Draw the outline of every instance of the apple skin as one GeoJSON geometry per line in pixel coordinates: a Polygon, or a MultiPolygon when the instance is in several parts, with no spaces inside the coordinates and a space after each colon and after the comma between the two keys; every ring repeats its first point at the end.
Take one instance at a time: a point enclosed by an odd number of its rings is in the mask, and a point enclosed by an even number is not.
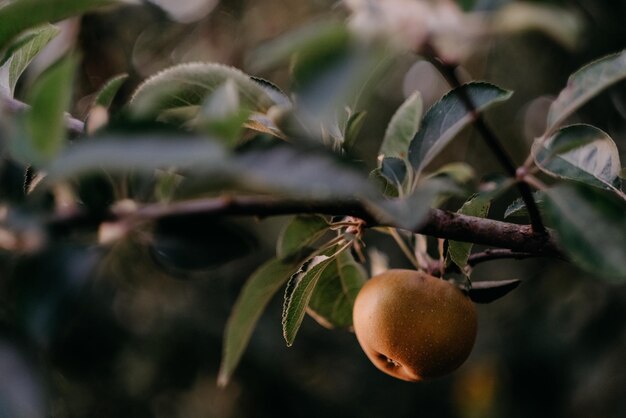
{"type": "Polygon", "coordinates": [[[353,325],[359,343],[368,357],[379,370],[399,379],[412,382],[444,376],[457,369],[468,357],[473,347],[477,331],[477,317],[474,304],[459,288],[449,282],[418,271],[410,270],[392,269],[372,278],[363,286],[356,299],[353,312],[353,325]]]}

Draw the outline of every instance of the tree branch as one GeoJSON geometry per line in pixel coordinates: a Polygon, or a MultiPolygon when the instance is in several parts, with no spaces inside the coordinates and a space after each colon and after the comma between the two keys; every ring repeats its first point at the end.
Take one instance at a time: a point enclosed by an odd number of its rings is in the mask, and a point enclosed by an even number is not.
{"type": "MultiPolygon", "coordinates": [[[[481,135],[501,165],[510,177],[517,179],[517,168],[493,130],[487,125],[482,116],[478,111],[472,100],[464,89],[460,89],[461,83],[456,73],[457,66],[453,64],[442,61],[432,45],[430,45],[430,60],[444,77],[451,86],[456,89],[457,95],[464,104],[466,108],[473,116],[473,122],[475,127],[481,135]]],[[[540,212],[532,195],[532,191],[529,185],[523,181],[518,181],[516,184],[522,198],[528,210],[530,220],[534,231],[540,234],[545,234],[546,230],[542,220],[540,212]]]]}
{"type": "MultiPolygon", "coordinates": [[[[63,234],[79,228],[94,228],[103,222],[115,222],[140,223],[169,217],[195,215],[218,216],[250,216],[265,217],[290,214],[313,213],[336,216],[354,216],[364,220],[367,227],[384,226],[396,227],[396,225],[383,225],[359,201],[329,202],[309,202],[261,196],[222,196],[218,197],[166,204],[155,203],[131,208],[116,207],[109,212],[99,215],[81,212],[59,215],[49,220],[48,225],[51,232],[63,234]]],[[[564,257],[558,248],[554,236],[548,231],[544,234],[538,234],[528,225],[521,225],[459,214],[437,209],[431,209],[423,225],[413,231],[421,234],[507,249],[514,251],[549,256],[564,257]]]]}

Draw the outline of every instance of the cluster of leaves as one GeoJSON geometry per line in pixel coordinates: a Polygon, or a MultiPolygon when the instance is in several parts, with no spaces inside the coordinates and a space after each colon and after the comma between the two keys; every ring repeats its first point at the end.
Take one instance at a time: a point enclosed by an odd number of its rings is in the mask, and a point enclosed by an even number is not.
{"type": "MultiPolygon", "coordinates": [[[[187,63],[167,69],[143,82],[119,112],[108,111],[126,76],[113,77],[96,95],[85,128],[67,131],[77,57],[69,54],[42,74],[25,95],[27,104],[16,117],[4,121],[3,158],[38,174],[39,181],[28,185],[28,196],[4,202],[9,213],[2,225],[15,240],[6,240],[5,248],[19,252],[31,249],[24,244],[24,222],[42,234],[41,245],[54,245],[55,237],[48,229],[50,219],[58,215],[48,200],[93,214],[112,213],[123,218],[121,235],[144,224],[141,216],[174,203],[185,210],[199,198],[249,195],[314,203],[329,202],[340,208],[342,203],[358,201],[378,224],[413,232],[421,227],[431,208],[442,205],[451,195],[468,198],[457,212],[476,217],[488,217],[491,202],[518,181],[527,181],[541,189],[536,197],[563,250],[571,261],[605,279],[626,279],[626,199],[621,189],[622,170],[616,145],[607,133],[587,124],[561,126],[581,106],[604,89],[626,77],[626,52],[606,57],[576,72],[549,109],[546,132],[535,141],[520,178],[507,180],[485,193],[470,182],[475,176],[472,168],[460,162],[434,168],[435,158],[484,111],[511,98],[512,93],[487,82],[471,82],[452,90],[425,112],[418,92],[411,95],[392,117],[381,145],[378,167],[368,174],[351,158],[366,112],[355,110],[365,103],[371,86],[394,61],[387,48],[359,42],[341,23],[331,23],[307,28],[262,48],[251,67],[260,71],[291,59],[293,89],[289,95],[268,81],[256,78],[231,67],[214,63],[187,63]],[[131,210],[112,206],[114,201],[135,200],[131,210]],[[548,187],[534,177],[539,170],[554,181],[548,187]],[[468,96],[474,109],[461,99],[468,96]],[[85,190],[95,180],[98,187],[85,190]]],[[[276,256],[257,269],[243,288],[226,327],[220,384],[227,384],[265,307],[273,296],[286,285],[283,321],[284,340],[291,346],[306,312],[327,327],[350,328],[353,299],[368,275],[359,261],[363,222],[339,212],[333,218],[307,213],[290,220],[277,245],[276,256]]],[[[49,22],[115,2],[58,0],[46,7],[35,0],[12,1],[0,9],[0,93],[3,101],[15,103],[14,93],[19,77],[33,59],[57,33],[49,22]]],[[[190,254],[163,238],[185,240],[187,235],[160,222],[150,242],[157,261],[167,263],[175,251],[190,254]]],[[[448,241],[442,264],[466,272],[472,243],[448,241]]],[[[401,236],[394,228],[391,232],[419,268],[429,268],[418,260],[430,258],[429,252],[415,244],[419,236],[401,236]]],[[[507,216],[526,215],[524,202],[516,200],[507,211],[507,216]]],[[[211,265],[190,260],[178,268],[193,270],[211,265]]],[[[228,234],[237,234],[217,221],[208,228],[228,234]]]]}

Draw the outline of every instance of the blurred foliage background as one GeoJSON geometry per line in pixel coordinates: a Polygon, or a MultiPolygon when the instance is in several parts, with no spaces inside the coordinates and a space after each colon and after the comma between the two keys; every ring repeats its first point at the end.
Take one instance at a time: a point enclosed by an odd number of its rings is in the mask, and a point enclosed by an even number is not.
{"type": "MultiPolygon", "coordinates": [[[[107,249],[93,248],[75,239],[39,254],[16,258],[0,252],[0,278],[0,296],[0,417],[341,417],[585,417],[626,417],[626,287],[605,284],[565,263],[550,260],[496,261],[477,267],[473,276],[482,280],[523,278],[521,288],[493,304],[479,306],[479,332],[476,347],[466,364],[452,376],[415,385],[397,381],[375,370],[350,332],[326,330],[307,317],[294,347],[286,348],[280,331],[281,299],[276,297],[262,318],[231,384],[222,390],[216,386],[224,325],[234,301],[247,276],[274,252],[276,237],[286,218],[237,220],[248,232],[215,246],[216,225],[194,230],[197,249],[215,254],[223,263],[182,272],[157,253],[144,248],[140,234],[107,249]],[[246,256],[230,261],[229,246],[238,247],[243,242],[250,246],[246,256]]],[[[312,22],[346,18],[342,6],[331,0],[222,0],[160,1],[131,5],[63,22],[63,32],[38,60],[18,87],[18,98],[40,71],[69,47],[80,51],[81,60],[72,113],[83,118],[94,93],[110,77],[125,72],[130,75],[116,103],[124,103],[142,79],[173,64],[194,61],[211,61],[229,64],[270,80],[289,91],[288,65],[258,75],[250,70],[252,55],[266,42],[312,22]]],[[[518,162],[525,157],[534,134],[542,131],[548,99],[563,87],[569,74],[589,61],[626,47],[626,3],[607,0],[540,1],[575,11],[583,23],[582,35],[573,49],[565,47],[538,30],[494,38],[462,63],[469,79],[484,79],[516,92],[513,98],[488,117],[518,162]]],[[[375,89],[356,152],[371,167],[388,119],[408,94],[419,88],[428,107],[448,89],[432,67],[415,56],[405,56],[375,89]]],[[[605,130],[616,140],[623,160],[626,156],[626,84],[622,83],[592,101],[579,112],[581,119],[605,130]]],[[[479,173],[499,170],[475,134],[468,132],[466,144],[449,151],[476,166],[479,173]]],[[[389,254],[392,267],[409,267],[390,239],[371,232],[366,237],[367,249],[377,248],[389,254]]],[[[461,1],[466,10],[492,10],[511,2],[507,0],[461,1]]],[[[493,207],[492,216],[500,217],[505,207],[493,207]]]]}

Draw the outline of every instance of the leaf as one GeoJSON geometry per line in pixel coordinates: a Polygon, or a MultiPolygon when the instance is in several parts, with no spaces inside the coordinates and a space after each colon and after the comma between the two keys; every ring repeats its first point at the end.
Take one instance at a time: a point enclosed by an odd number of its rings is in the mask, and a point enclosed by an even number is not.
{"type": "MultiPolygon", "coordinates": [[[[464,272],[473,246],[473,244],[468,242],[462,242],[450,240],[448,247],[448,258],[457,266],[461,272],[464,272]]],[[[474,195],[464,203],[457,213],[476,217],[485,218],[488,214],[489,209],[491,205],[491,201],[487,198],[485,198],[480,195],[474,195]]]]}
{"type": "MultiPolygon", "coordinates": [[[[510,204],[505,211],[504,218],[513,217],[524,217],[528,216],[527,208],[523,199],[522,198],[518,198],[510,204]]],[[[542,212],[544,206],[545,196],[544,192],[540,191],[533,192],[533,197],[537,205],[542,212]]]]}
{"type": "Polygon", "coordinates": [[[290,278],[295,268],[293,264],[284,263],[276,259],[272,259],[264,264],[255,271],[245,284],[239,295],[227,322],[224,335],[223,354],[218,377],[218,385],[222,387],[227,385],[242,356],[260,316],[273,296],[290,278]]]}
{"type": "Polygon", "coordinates": [[[128,78],[128,74],[120,74],[108,80],[100,90],[99,90],[93,103],[95,107],[96,106],[101,106],[108,109],[111,105],[120,88],[128,78]]]}
{"type": "Polygon", "coordinates": [[[309,260],[290,278],[285,291],[285,296],[282,319],[283,335],[288,346],[292,345],[304,317],[305,311],[311,297],[314,289],[323,271],[332,261],[334,256],[329,257],[324,255],[316,256],[309,260]]]}
{"type": "Polygon", "coordinates": [[[376,168],[370,172],[369,177],[370,182],[375,185],[377,189],[381,192],[383,196],[394,198],[399,197],[399,192],[396,184],[383,175],[381,168],[376,168]]]}
{"type": "Polygon", "coordinates": [[[282,144],[266,150],[254,150],[238,155],[232,167],[238,174],[238,184],[259,190],[286,193],[295,198],[306,198],[312,200],[325,200],[329,199],[346,200],[353,200],[359,198],[371,198],[380,195],[369,182],[364,174],[349,163],[322,149],[299,148],[282,144]]]}
{"type": "Polygon", "coordinates": [[[32,105],[25,116],[26,130],[27,135],[15,146],[24,158],[31,163],[38,166],[42,165],[51,160],[62,150],[65,144],[65,112],[69,107],[72,94],[73,75],[77,60],[73,57],[67,57],[49,69],[36,81],[28,95],[29,101],[32,105]]]}
{"type": "Polygon", "coordinates": [[[537,166],[543,171],[555,177],[575,180],[606,189],[615,189],[614,184],[619,177],[621,167],[618,150],[614,142],[608,134],[598,128],[588,125],[573,125],[561,129],[552,136],[543,142],[539,140],[533,145],[532,152],[537,166]]]}
{"type": "Polygon", "coordinates": [[[381,174],[392,184],[399,190],[404,182],[406,177],[407,172],[407,168],[404,160],[399,158],[391,157],[387,157],[382,159],[380,170],[381,168],[381,174]]]}
{"type": "Polygon", "coordinates": [[[622,52],[607,56],[591,63],[583,67],[569,77],[567,85],[559,94],[557,98],[550,106],[547,121],[546,136],[550,134],[568,117],[576,110],[607,87],[625,78],[626,76],[626,50],[622,52]]]}
{"type": "Polygon", "coordinates": [[[318,323],[328,328],[349,328],[352,324],[352,315],[354,302],[359,291],[365,282],[366,274],[362,266],[355,261],[350,251],[343,251],[325,268],[320,277],[309,302],[307,311],[318,323]]]}
{"type": "Polygon", "coordinates": [[[179,137],[164,137],[146,136],[129,138],[107,137],[94,138],[90,141],[78,142],[64,152],[47,167],[48,179],[63,179],[101,170],[124,173],[129,171],[152,174],[155,169],[171,167],[186,168],[202,167],[205,172],[210,169],[215,171],[226,170],[226,152],[216,141],[208,141],[203,138],[179,137]]]}
{"type": "Polygon", "coordinates": [[[460,162],[453,162],[445,165],[439,168],[434,172],[429,175],[432,177],[437,177],[444,176],[452,179],[455,183],[460,184],[466,184],[471,180],[475,178],[476,174],[472,166],[466,163],[460,162]]]}
{"type": "Polygon", "coordinates": [[[512,280],[496,281],[488,281],[472,282],[471,287],[468,293],[471,300],[476,303],[484,304],[492,302],[503,297],[518,287],[521,281],[517,279],[512,280]]]}
{"type": "Polygon", "coordinates": [[[560,246],[572,261],[580,267],[594,274],[598,277],[607,280],[626,279],[626,215],[626,201],[606,191],[581,183],[563,183],[546,191],[546,213],[548,218],[557,232],[560,246]]]}
{"type": "Polygon", "coordinates": [[[0,95],[4,95],[13,98],[16,85],[21,75],[35,57],[59,32],[57,28],[51,25],[45,25],[24,34],[11,45],[6,52],[0,66],[0,95]]]}
{"type": "Polygon", "coordinates": [[[212,93],[230,79],[236,84],[241,98],[241,107],[250,111],[265,112],[275,103],[261,85],[253,80],[248,75],[233,67],[214,63],[187,63],[171,67],[156,74],[145,81],[137,88],[131,100],[130,107],[136,116],[145,118],[156,117],[163,112],[179,109],[189,109],[189,117],[195,114],[208,95],[212,93]]]}
{"type": "Polygon", "coordinates": [[[92,10],[104,6],[119,3],[119,1],[111,0],[19,0],[11,2],[0,8],[0,46],[0,50],[4,49],[9,43],[14,38],[25,30],[49,22],[54,22],[92,10]]]}
{"type": "Polygon", "coordinates": [[[457,194],[459,190],[455,185],[448,181],[440,179],[428,179],[421,184],[412,194],[404,198],[371,200],[365,202],[367,209],[380,224],[385,225],[394,226],[409,230],[416,230],[425,220],[433,204],[437,198],[443,195],[457,194]]]}
{"type": "Polygon", "coordinates": [[[344,137],[343,146],[347,149],[351,149],[355,145],[358,135],[360,132],[364,123],[367,112],[362,110],[361,112],[355,112],[350,115],[346,123],[343,133],[344,137]]]}
{"type": "Polygon", "coordinates": [[[291,106],[292,102],[284,91],[272,82],[262,78],[254,76],[249,77],[261,86],[270,97],[276,105],[287,108],[291,106]]]}
{"type": "Polygon", "coordinates": [[[423,109],[423,103],[419,91],[414,91],[402,104],[394,114],[386,130],[385,135],[379,153],[386,157],[394,157],[402,159],[407,158],[411,141],[418,131],[423,109]]]}
{"type": "Polygon", "coordinates": [[[198,119],[195,123],[206,129],[207,133],[216,137],[224,140],[225,144],[234,147],[239,141],[245,123],[251,111],[242,108],[240,102],[240,96],[237,86],[233,80],[230,78],[209,95],[202,106],[198,119]]]}
{"type": "MultiPolygon", "coordinates": [[[[438,102],[431,107],[425,115],[420,129],[413,139],[409,147],[409,161],[416,170],[421,171],[442,151],[463,128],[473,122],[474,117],[459,97],[458,89],[455,89],[448,93],[438,102]]],[[[506,101],[512,96],[512,92],[500,88],[494,85],[483,82],[472,82],[458,87],[465,90],[477,111],[481,112],[500,102],[506,101]]]]}
{"type": "Polygon", "coordinates": [[[328,222],[321,216],[317,215],[301,215],[293,218],[286,226],[280,235],[277,244],[277,256],[282,259],[296,254],[310,245],[311,245],[325,234],[329,229],[328,222]]]}

